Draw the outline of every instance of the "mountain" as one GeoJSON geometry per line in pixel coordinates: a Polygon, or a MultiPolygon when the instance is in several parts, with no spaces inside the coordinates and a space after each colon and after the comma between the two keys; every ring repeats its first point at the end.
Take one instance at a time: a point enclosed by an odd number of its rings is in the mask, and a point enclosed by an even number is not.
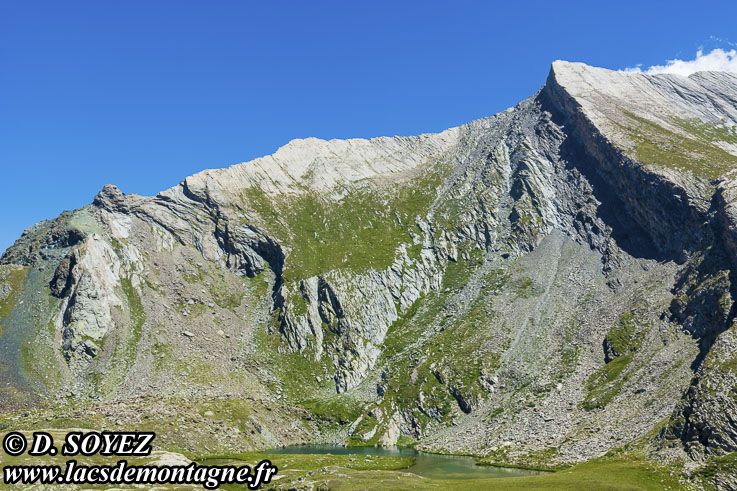
{"type": "MultiPolygon", "coordinates": [[[[408,137],[338,140],[296,139],[269,156],[223,169],[202,171],[153,197],[125,195],[112,185],[105,186],[90,205],[29,228],[0,258],[0,387],[0,405],[7,415],[49,414],[100,426],[146,425],[157,430],[160,441],[185,448],[264,448],[293,443],[414,444],[422,450],[479,455],[491,461],[534,465],[575,463],[624,448],[646,449],[651,459],[682,462],[690,470],[737,450],[737,287],[737,74],[700,71],[690,76],[630,74],[557,60],[540,92],[502,113],[439,133],[408,137]],[[218,421],[206,416],[217,406],[218,421]]],[[[729,472],[716,474],[715,483],[737,486],[729,472]]]]}

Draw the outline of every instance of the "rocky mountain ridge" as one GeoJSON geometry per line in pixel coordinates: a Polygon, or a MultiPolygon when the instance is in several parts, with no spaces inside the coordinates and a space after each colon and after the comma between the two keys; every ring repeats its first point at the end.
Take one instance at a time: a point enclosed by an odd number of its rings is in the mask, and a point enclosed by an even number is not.
{"type": "Polygon", "coordinates": [[[292,441],[257,415],[258,408],[280,411],[299,439],[367,444],[416,443],[420,448],[469,453],[503,461],[581,461],[642,440],[665,455],[697,461],[737,449],[737,355],[734,326],[735,174],[737,167],[737,75],[704,71],[688,77],[614,72],[577,63],[554,62],[542,91],[505,112],[436,134],[364,140],[295,140],[270,156],[224,169],[202,171],[152,198],[125,194],[107,185],[88,206],[30,228],[0,259],[0,383],[11,388],[0,402],[7,409],[58,404],[111,404],[154,392],[172,399],[248,401],[231,422],[261,421],[259,434],[243,435],[242,446],[263,447],[292,441]]]}

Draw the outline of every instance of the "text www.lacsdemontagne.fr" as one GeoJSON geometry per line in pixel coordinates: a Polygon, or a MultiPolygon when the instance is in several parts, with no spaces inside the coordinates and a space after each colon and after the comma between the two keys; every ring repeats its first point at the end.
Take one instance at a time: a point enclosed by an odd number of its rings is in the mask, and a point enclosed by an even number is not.
{"type": "MultiPolygon", "coordinates": [[[[193,462],[186,465],[130,465],[127,460],[118,460],[115,465],[82,465],[76,460],[67,460],[64,467],[57,465],[5,465],[2,470],[4,483],[8,485],[57,484],[102,485],[122,485],[141,484],[145,485],[186,484],[200,485],[208,489],[215,489],[224,484],[245,484],[251,489],[257,489],[263,484],[269,483],[279,470],[268,460],[264,459],[252,468],[248,465],[236,466],[200,465],[193,462]]],[[[72,431],[67,434],[60,454],[70,458],[81,454],[88,457],[97,454],[108,457],[117,456],[150,456],[152,442],[156,435],[152,432],[88,432],[72,431]]],[[[25,453],[33,457],[54,456],[59,453],[52,436],[46,432],[35,432],[30,439],[20,432],[14,431],[5,435],[2,440],[3,451],[12,457],[17,457],[25,453]]]]}
{"type": "Polygon", "coordinates": [[[247,484],[253,489],[264,483],[268,483],[276,472],[276,468],[267,459],[254,466],[252,474],[250,466],[202,466],[194,463],[184,466],[174,466],[164,465],[158,466],[146,465],[142,466],[130,465],[123,459],[113,466],[97,465],[78,465],[77,461],[69,460],[63,469],[58,465],[8,466],[3,467],[3,476],[5,484],[77,484],[100,485],[145,484],[150,485],[161,484],[194,484],[201,485],[208,489],[215,489],[224,484],[247,484]]]}

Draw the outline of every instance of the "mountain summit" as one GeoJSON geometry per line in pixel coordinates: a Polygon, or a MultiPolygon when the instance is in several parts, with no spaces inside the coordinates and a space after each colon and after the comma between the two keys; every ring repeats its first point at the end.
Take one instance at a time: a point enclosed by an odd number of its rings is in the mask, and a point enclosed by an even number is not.
{"type": "Polygon", "coordinates": [[[489,460],[540,465],[583,461],[625,446],[643,448],[665,459],[703,460],[737,450],[737,338],[734,277],[737,265],[737,74],[702,71],[689,76],[623,73],[557,60],[538,94],[497,115],[436,134],[389,138],[292,141],[272,155],[226,168],[200,172],[153,197],[126,195],[108,184],[89,205],[29,228],[0,258],[0,380],[0,407],[10,414],[30,408],[95,408],[95,424],[134,424],[143,418],[166,441],[190,448],[207,435],[222,448],[263,448],[305,441],[392,445],[414,441],[419,449],[487,456],[489,460]],[[198,417],[214,399],[227,408],[218,424],[198,417]],[[168,423],[188,416],[199,422],[190,432],[177,431],[168,423]],[[231,433],[248,422],[260,431],[231,433]]]}

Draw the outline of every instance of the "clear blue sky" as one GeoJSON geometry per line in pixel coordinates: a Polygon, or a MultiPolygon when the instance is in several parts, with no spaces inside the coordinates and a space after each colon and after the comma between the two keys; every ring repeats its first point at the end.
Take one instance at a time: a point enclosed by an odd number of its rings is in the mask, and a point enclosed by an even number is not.
{"type": "Polygon", "coordinates": [[[737,2],[573,2],[295,1],[9,1],[0,2],[0,249],[4,250],[32,223],[87,204],[105,183],[116,183],[125,193],[153,194],[202,169],[225,166],[270,153],[293,138],[313,136],[327,139],[434,132],[495,113],[535,93],[544,82],[552,60],[564,59],[612,68],[658,64],[674,57],[692,59],[698,46],[719,47],[715,37],[737,42],[737,2]]]}

